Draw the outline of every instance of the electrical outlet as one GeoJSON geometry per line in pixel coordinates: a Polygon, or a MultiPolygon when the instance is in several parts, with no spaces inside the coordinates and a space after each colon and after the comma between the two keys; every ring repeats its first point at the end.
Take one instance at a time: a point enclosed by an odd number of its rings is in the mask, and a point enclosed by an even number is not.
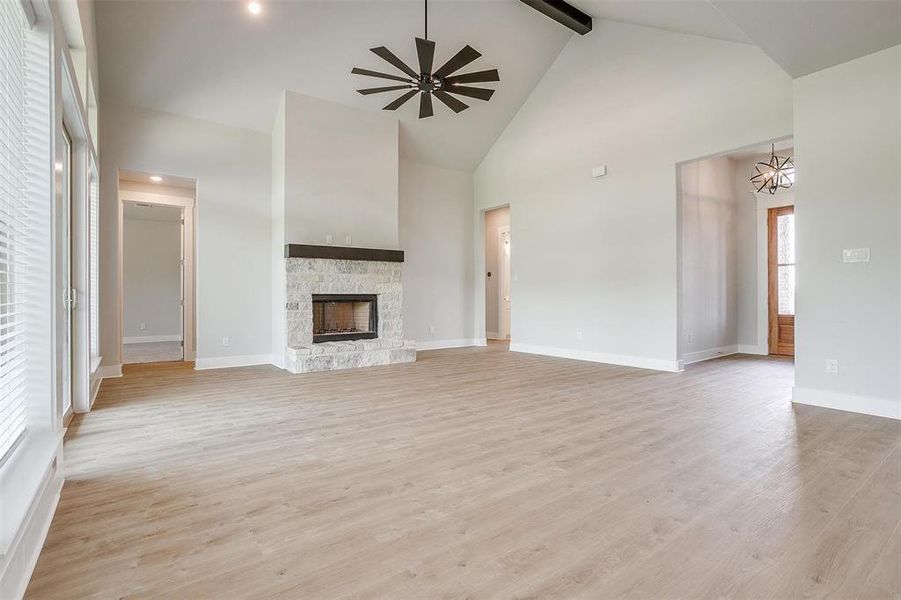
{"type": "Polygon", "coordinates": [[[827,373],[836,374],[838,373],[838,359],[825,359],[825,369],[827,373]]]}
{"type": "Polygon", "coordinates": [[[687,339],[688,343],[692,343],[694,338],[693,333],[688,333],[687,339]]]}
{"type": "Polygon", "coordinates": [[[147,329],[147,327],[146,323],[143,322],[139,324],[139,329],[143,331],[147,329]]]}
{"type": "Polygon", "coordinates": [[[575,335],[577,340],[581,340],[583,335],[581,330],[577,330],[575,333],[575,335]]]}
{"type": "Polygon", "coordinates": [[[230,341],[229,337],[226,336],[221,338],[221,345],[224,347],[229,347],[230,345],[230,341]]]}
{"type": "Polygon", "coordinates": [[[352,244],[352,236],[348,235],[346,236],[345,237],[345,243],[348,247],[349,246],[352,244]]]}
{"type": "Polygon", "coordinates": [[[436,328],[434,325],[430,325],[429,328],[429,334],[434,334],[436,330],[436,328]]]}
{"type": "Polygon", "coordinates": [[[326,244],[332,244],[333,242],[333,237],[330,233],[325,236],[325,240],[326,244]]]}

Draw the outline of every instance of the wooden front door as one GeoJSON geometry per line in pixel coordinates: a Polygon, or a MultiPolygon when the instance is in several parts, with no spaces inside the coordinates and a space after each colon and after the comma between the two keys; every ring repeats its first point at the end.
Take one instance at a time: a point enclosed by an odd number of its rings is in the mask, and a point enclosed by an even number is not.
{"type": "Polygon", "coordinates": [[[795,275],[795,258],[794,211],[792,206],[768,209],[768,281],[769,329],[769,354],[794,356],[795,275]]]}

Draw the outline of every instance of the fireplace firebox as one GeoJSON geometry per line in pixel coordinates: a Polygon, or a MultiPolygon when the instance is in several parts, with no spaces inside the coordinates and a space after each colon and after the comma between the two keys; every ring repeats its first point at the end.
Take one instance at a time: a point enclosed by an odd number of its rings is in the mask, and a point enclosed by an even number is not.
{"type": "Polygon", "coordinates": [[[371,294],[312,294],[313,326],[313,343],[333,341],[371,339],[378,338],[378,318],[377,295],[371,294]]]}

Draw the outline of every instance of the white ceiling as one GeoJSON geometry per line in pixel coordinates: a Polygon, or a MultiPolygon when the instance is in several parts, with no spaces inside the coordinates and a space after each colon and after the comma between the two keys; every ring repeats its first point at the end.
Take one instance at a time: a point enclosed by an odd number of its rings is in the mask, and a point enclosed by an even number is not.
{"type": "Polygon", "coordinates": [[[870,54],[901,43],[901,0],[712,0],[712,4],[726,17],[740,26],[747,36],[791,76],[798,77],[870,54]]]}
{"type": "MultiPolygon", "coordinates": [[[[393,73],[393,68],[367,50],[383,44],[410,65],[417,65],[413,37],[422,36],[422,5],[418,0],[296,1],[261,0],[264,12],[257,18],[248,13],[245,0],[97,0],[96,10],[103,98],[116,98],[125,103],[270,133],[280,91],[286,89],[352,106],[377,110],[396,97],[396,93],[362,96],[355,89],[392,84],[383,80],[349,74],[353,66],[393,73]]],[[[501,83],[484,85],[498,90],[489,102],[465,99],[472,108],[457,115],[436,101],[434,118],[419,120],[415,98],[396,112],[401,124],[401,156],[440,166],[470,170],[478,164],[573,34],[566,28],[516,0],[431,1],[429,7],[429,37],[438,43],[435,64],[440,65],[468,42],[484,55],[462,71],[499,68],[501,83]]],[[[569,0],[591,16],[736,42],[755,43],[791,76],[799,76],[901,43],[901,0],[569,0]]]]}
{"type": "Polygon", "coordinates": [[[686,33],[729,41],[750,43],[750,39],[707,0],[567,0],[573,5],[593,17],[659,28],[675,32],[686,33]]]}
{"type": "Polygon", "coordinates": [[[145,173],[136,171],[124,170],[119,170],[119,182],[129,182],[143,184],[148,184],[152,186],[164,186],[168,188],[177,188],[187,190],[194,191],[196,187],[196,181],[193,179],[168,175],[160,173],[145,173]],[[159,177],[160,181],[154,181],[151,177],[159,177]]]}
{"type": "MultiPolygon", "coordinates": [[[[410,65],[416,65],[414,38],[423,34],[422,3],[413,1],[379,2],[310,1],[278,2],[262,0],[263,12],[258,18],[248,14],[245,1],[139,1],[98,0],[96,7],[103,97],[114,97],[135,105],[269,133],[282,88],[352,106],[378,110],[400,94],[359,95],[355,89],[392,85],[384,80],[350,74],[353,66],[395,74],[394,68],[367,50],[383,44],[410,65]]],[[[498,67],[502,82],[484,85],[498,90],[489,102],[466,99],[471,108],[457,115],[436,101],[434,118],[418,120],[418,102],[412,100],[396,112],[401,121],[401,155],[436,165],[471,170],[478,164],[573,33],[521,3],[510,1],[429,2],[429,38],[437,42],[435,65],[440,65],[468,43],[484,55],[462,72],[498,67]]]]}

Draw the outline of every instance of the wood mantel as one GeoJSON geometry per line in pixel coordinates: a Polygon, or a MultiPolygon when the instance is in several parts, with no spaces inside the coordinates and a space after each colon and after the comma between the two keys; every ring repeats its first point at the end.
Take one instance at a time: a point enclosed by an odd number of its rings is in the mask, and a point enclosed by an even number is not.
{"type": "Polygon", "coordinates": [[[350,260],[396,262],[404,262],[404,252],[400,250],[378,249],[322,245],[285,244],[285,258],[317,258],[341,260],[350,260]]]}

